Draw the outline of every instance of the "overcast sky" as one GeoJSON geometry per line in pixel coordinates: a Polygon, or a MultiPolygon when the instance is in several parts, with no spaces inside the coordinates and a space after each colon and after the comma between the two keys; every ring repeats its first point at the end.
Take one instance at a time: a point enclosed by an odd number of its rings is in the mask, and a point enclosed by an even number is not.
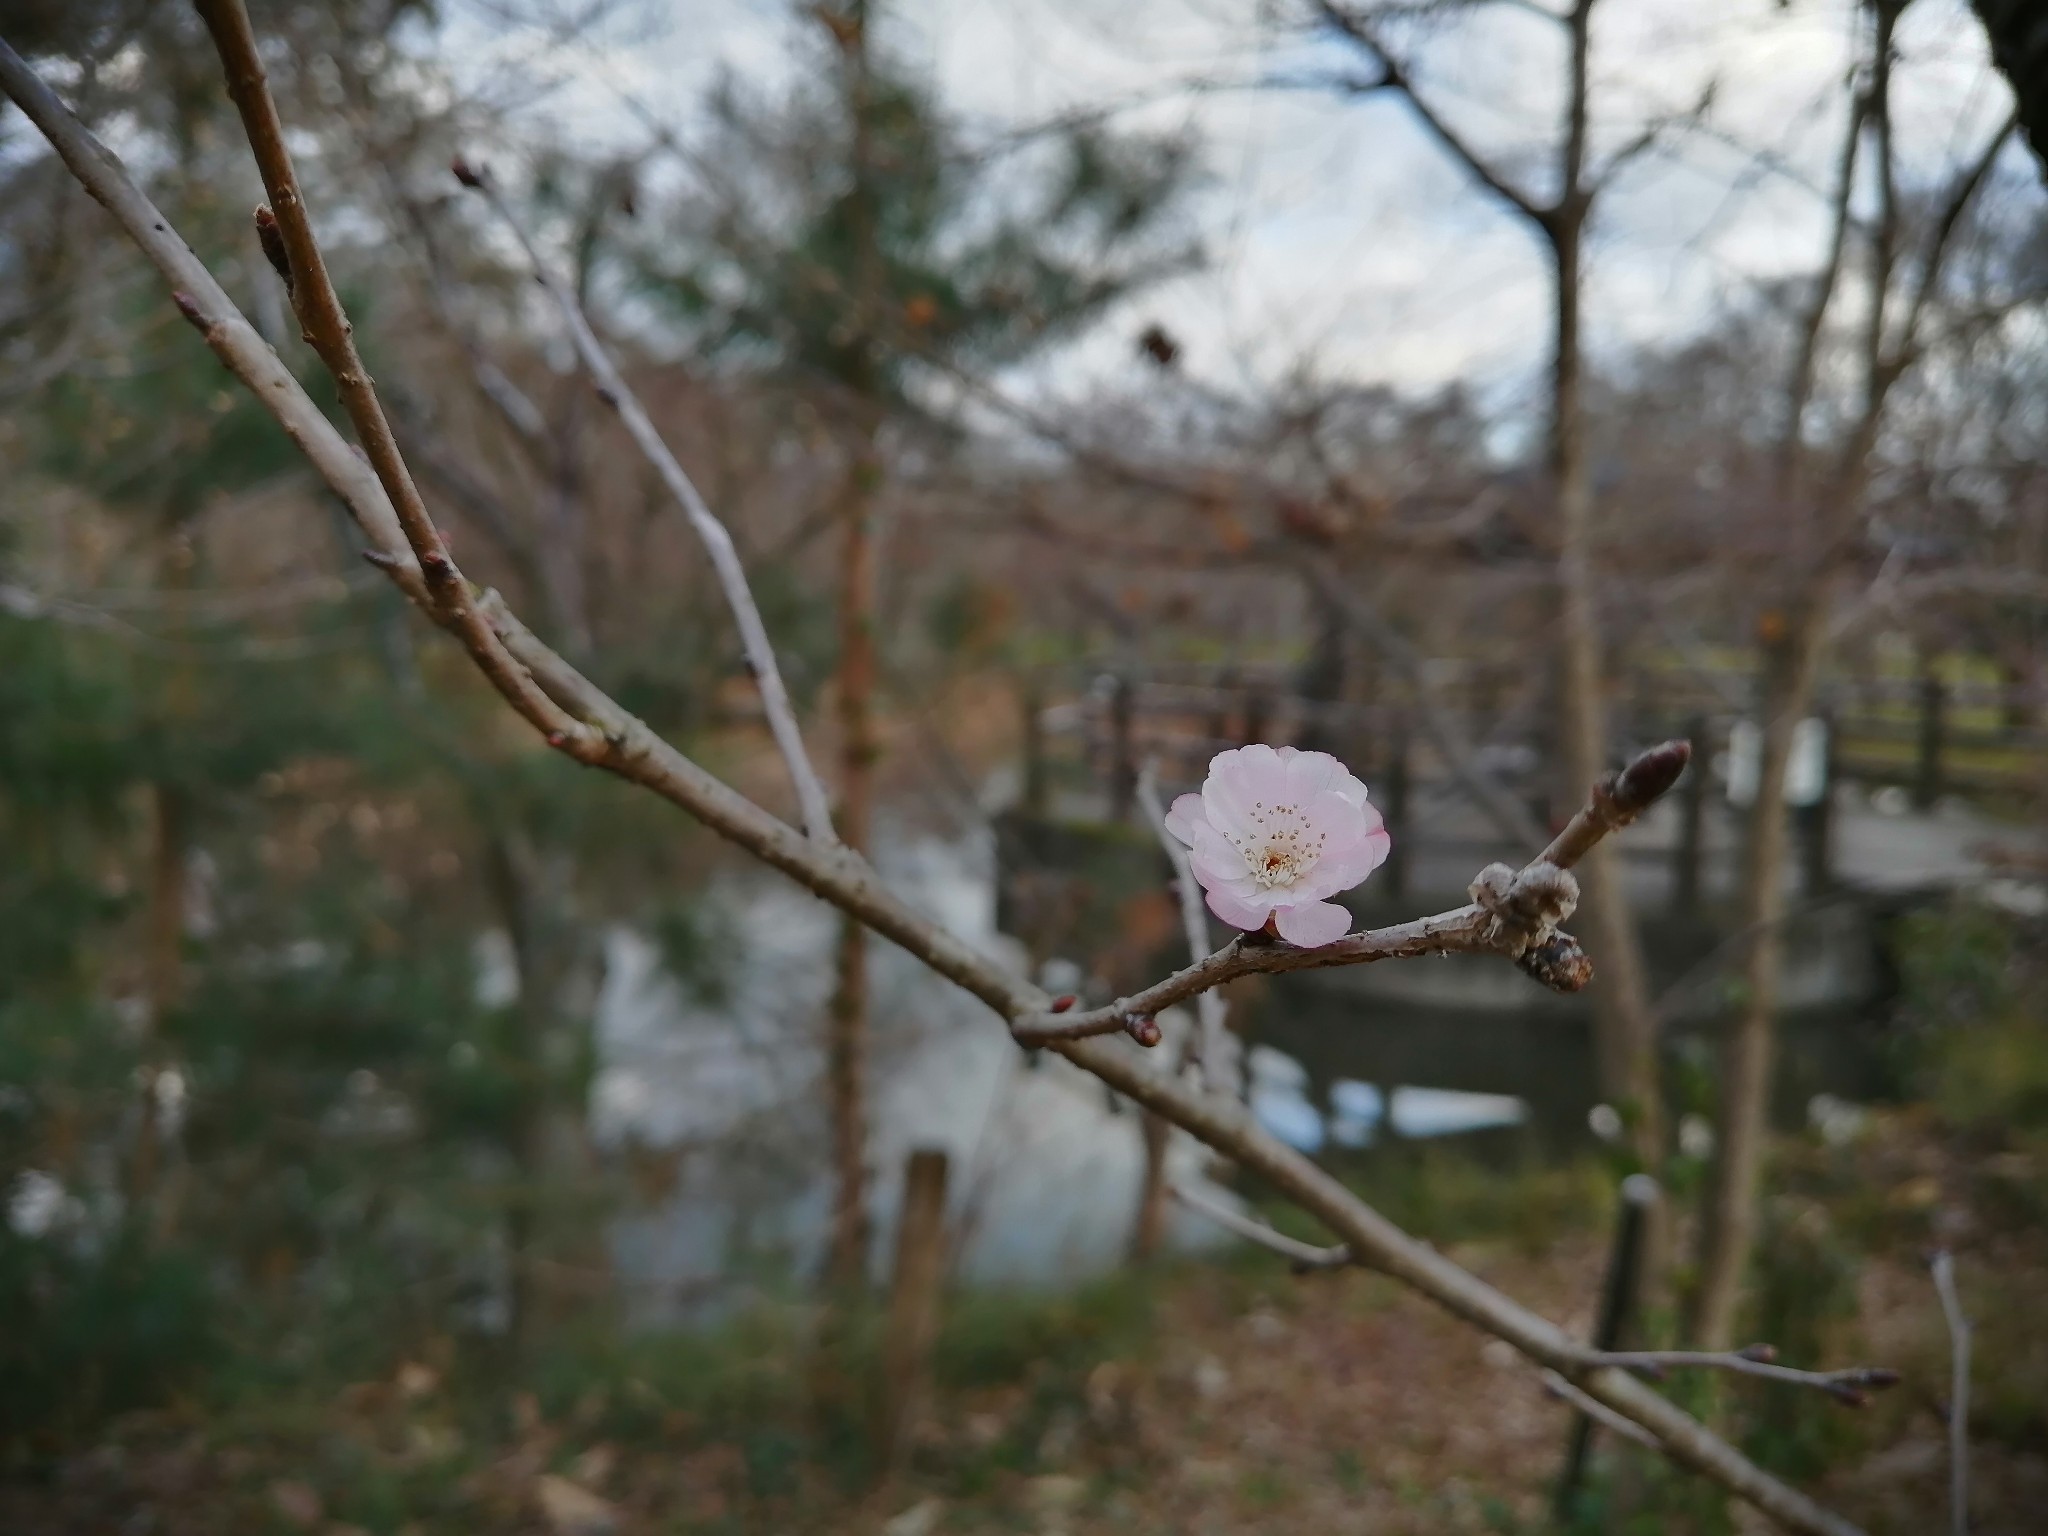
{"type": "MultiPolygon", "coordinates": [[[[1506,404],[1534,377],[1544,355],[1549,292],[1543,258],[1527,231],[1475,186],[1391,94],[1343,100],[1323,92],[1189,90],[1190,82],[1235,83],[1357,62],[1339,43],[1286,34],[1258,19],[1285,0],[897,0],[883,39],[931,76],[944,102],[977,125],[1025,124],[1076,108],[1127,104],[1132,126],[1193,128],[1210,174],[1196,213],[1213,261],[1206,270],[1153,292],[1057,370],[1064,383],[1130,368],[1130,334],[1155,317],[1185,343],[1189,368],[1218,384],[1255,385],[1295,372],[1423,389],[1462,378],[1506,404]]],[[[1854,0],[1603,0],[1594,24],[1596,144],[1626,143],[1652,115],[1684,111],[1716,80],[1710,127],[1634,164],[1602,206],[1590,274],[1587,311],[1593,345],[1678,337],[1699,325],[1723,295],[1815,263],[1825,216],[1817,191],[1839,146],[1854,0]]],[[[674,0],[622,12],[594,35],[568,46],[541,26],[506,21],[506,0],[466,0],[455,8],[459,53],[480,69],[511,58],[549,78],[548,129],[583,141],[629,144],[647,137],[622,92],[688,135],[708,84],[722,68],[771,84],[794,67],[798,24],[786,0],[674,0]]],[[[1416,46],[1417,75],[1445,114],[1532,190],[1542,191],[1540,147],[1558,118],[1562,30],[1514,5],[1496,5],[1416,46]]],[[[2009,97],[1961,0],[1919,0],[1903,22],[1897,91],[1901,143],[1922,177],[1976,146],[2009,108],[2009,97]]]]}

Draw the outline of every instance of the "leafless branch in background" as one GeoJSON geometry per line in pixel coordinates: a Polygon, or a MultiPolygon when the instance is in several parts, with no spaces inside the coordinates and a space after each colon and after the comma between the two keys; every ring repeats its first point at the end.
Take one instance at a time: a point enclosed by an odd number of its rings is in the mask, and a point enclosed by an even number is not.
{"type": "Polygon", "coordinates": [[[1433,699],[1425,677],[1423,658],[1365,595],[1341,580],[1325,563],[1307,562],[1301,566],[1305,578],[1383,653],[1407,679],[1420,723],[1449,770],[1472,799],[1507,837],[1529,845],[1543,840],[1536,818],[1479,764],[1478,753],[1452,715],[1433,699]]]}
{"type": "Polygon", "coordinates": [[[636,446],[653,466],[705,548],[740,634],[745,658],[756,681],[766,719],[797,795],[801,820],[809,836],[824,841],[834,841],[828,798],[810,760],[770,641],[732,538],[664,441],[597,336],[573,290],[552,271],[486,168],[458,161],[454,174],[466,185],[480,192],[518,241],[537,279],[557,304],[579,356],[603,401],[615,411],[636,446]]]}
{"type": "Polygon", "coordinates": [[[1602,1356],[1605,1363],[1657,1380],[1673,1369],[1702,1369],[1745,1375],[1781,1384],[1814,1388],[1848,1406],[1863,1406],[1869,1392],[1887,1389],[1899,1382],[1898,1372],[1886,1368],[1854,1367],[1819,1372],[1776,1364],[1777,1349],[1768,1344],[1754,1344],[1739,1350],[1726,1352],[1678,1351],[1610,1351],[1602,1356]]]}
{"type": "MultiPolygon", "coordinates": [[[[363,450],[418,566],[430,614],[459,637],[488,679],[518,712],[551,739],[579,742],[588,730],[539,688],[484,619],[468,582],[456,566],[417,489],[353,339],[352,329],[321,256],[286,145],[283,124],[268,90],[254,34],[241,0],[194,0],[221,57],[228,89],[240,115],[270,202],[256,213],[265,253],[284,277],[307,341],[332,376],[363,450]]],[[[225,321],[190,297],[180,308],[203,331],[225,321]]]]}
{"type": "Polygon", "coordinates": [[[1331,1269],[1347,1267],[1354,1263],[1350,1250],[1343,1245],[1317,1246],[1286,1236],[1265,1223],[1245,1215],[1188,1185],[1176,1182],[1169,1185],[1169,1190],[1175,1200],[1230,1232],[1280,1255],[1301,1269],[1331,1269]]]}

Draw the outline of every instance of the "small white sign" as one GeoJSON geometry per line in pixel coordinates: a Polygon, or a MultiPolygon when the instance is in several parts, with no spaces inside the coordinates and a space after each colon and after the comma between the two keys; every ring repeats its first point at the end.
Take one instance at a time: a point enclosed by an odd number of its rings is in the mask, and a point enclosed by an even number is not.
{"type": "MultiPolygon", "coordinates": [[[[1827,792],[1827,723],[1819,717],[1806,717],[1793,727],[1783,791],[1784,802],[1789,806],[1804,807],[1819,804],[1827,792]]],[[[1762,730],[1753,720],[1739,720],[1731,727],[1727,757],[1726,794],[1730,804],[1741,807],[1751,805],[1756,797],[1761,766],[1762,730]]]]}

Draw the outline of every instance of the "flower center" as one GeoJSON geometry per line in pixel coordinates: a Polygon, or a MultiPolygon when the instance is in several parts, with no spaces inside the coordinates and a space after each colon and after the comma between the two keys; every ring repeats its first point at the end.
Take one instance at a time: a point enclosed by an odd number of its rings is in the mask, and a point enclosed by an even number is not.
{"type": "Polygon", "coordinates": [[[1291,887],[1316,864],[1326,835],[1310,829],[1301,817],[1299,807],[1291,804],[1268,805],[1256,801],[1250,816],[1255,832],[1248,838],[1231,837],[1232,844],[1244,859],[1258,888],[1291,887]]]}

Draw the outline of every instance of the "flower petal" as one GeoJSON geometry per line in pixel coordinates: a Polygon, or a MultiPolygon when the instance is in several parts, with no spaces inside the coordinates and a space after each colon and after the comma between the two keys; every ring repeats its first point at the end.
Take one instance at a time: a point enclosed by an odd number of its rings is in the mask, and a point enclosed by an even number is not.
{"type": "Polygon", "coordinates": [[[1264,926],[1272,909],[1270,901],[1247,900],[1226,889],[1212,887],[1206,891],[1207,906],[1222,922],[1245,931],[1256,931],[1264,926]]]}
{"type": "Polygon", "coordinates": [[[1266,808],[1284,802],[1286,782],[1284,765],[1272,747],[1258,744],[1216,754],[1201,793],[1210,822],[1235,840],[1250,842],[1261,835],[1261,820],[1266,808]]]}
{"type": "Polygon", "coordinates": [[[1205,886],[1227,881],[1243,880],[1252,872],[1244,857],[1232,843],[1205,820],[1195,828],[1191,863],[1198,877],[1205,886]]]}
{"type": "Polygon", "coordinates": [[[1275,924],[1282,938],[1300,948],[1317,948],[1336,941],[1348,932],[1352,922],[1351,914],[1342,906],[1326,901],[1312,901],[1276,908],[1275,924]]]}
{"type": "Polygon", "coordinates": [[[1310,809],[1308,818],[1317,841],[1318,856],[1315,864],[1295,886],[1295,895],[1302,900],[1322,899],[1360,883],[1385,859],[1388,842],[1378,810],[1370,805],[1356,805],[1337,792],[1325,792],[1310,809]]]}
{"type": "Polygon", "coordinates": [[[1329,791],[1336,793],[1358,806],[1365,806],[1369,797],[1367,786],[1339,762],[1325,788],[1329,791]]]}
{"type": "Polygon", "coordinates": [[[1164,825],[1167,831],[1183,843],[1192,847],[1195,843],[1198,829],[1208,825],[1202,797],[1199,793],[1188,793],[1177,797],[1164,818],[1164,825]]]}
{"type": "Polygon", "coordinates": [[[1332,785],[1333,778],[1344,770],[1335,758],[1324,752],[1295,752],[1285,763],[1288,788],[1288,803],[1305,808],[1309,806],[1332,785]]]}

